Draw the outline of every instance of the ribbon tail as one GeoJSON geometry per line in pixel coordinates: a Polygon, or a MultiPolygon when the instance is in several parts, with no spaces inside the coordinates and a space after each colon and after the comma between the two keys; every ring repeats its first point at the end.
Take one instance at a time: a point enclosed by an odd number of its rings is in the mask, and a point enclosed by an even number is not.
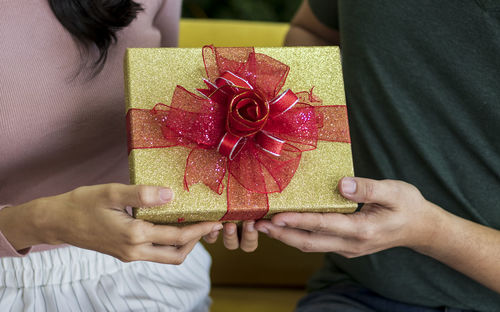
{"type": "Polygon", "coordinates": [[[319,140],[335,142],[351,143],[351,141],[348,122],[347,107],[343,105],[329,105],[325,106],[314,106],[317,118],[318,126],[318,138],[319,140]]]}
{"type": "Polygon", "coordinates": [[[164,148],[178,145],[176,138],[169,138],[165,137],[162,128],[158,122],[156,117],[151,114],[151,110],[147,109],[129,109],[126,116],[127,135],[128,147],[128,154],[133,149],[158,148],[164,148]]]}
{"type": "Polygon", "coordinates": [[[269,209],[268,195],[249,191],[244,187],[229,173],[228,179],[227,196],[227,212],[221,219],[221,221],[239,220],[257,220],[262,218],[268,213],[269,209]]]}

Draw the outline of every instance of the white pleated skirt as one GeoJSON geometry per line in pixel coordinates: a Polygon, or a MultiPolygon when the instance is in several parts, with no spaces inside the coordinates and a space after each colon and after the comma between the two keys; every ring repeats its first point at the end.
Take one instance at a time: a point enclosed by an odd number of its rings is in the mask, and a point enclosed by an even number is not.
{"type": "Polygon", "coordinates": [[[74,247],[66,247],[40,252],[33,252],[23,258],[0,258],[0,311],[54,311],[58,312],[75,311],[199,311],[208,311],[210,306],[209,292],[210,288],[209,272],[211,257],[199,242],[181,265],[168,265],[142,261],[136,262],[124,263],[113,257],[96,252],[74,247]]]}

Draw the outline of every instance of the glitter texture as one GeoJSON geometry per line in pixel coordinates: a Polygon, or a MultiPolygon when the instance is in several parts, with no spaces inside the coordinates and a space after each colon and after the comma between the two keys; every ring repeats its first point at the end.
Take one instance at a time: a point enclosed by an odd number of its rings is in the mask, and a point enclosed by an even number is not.
{"type": "MultiPolygon", "coordinates": [[[[135,217],[158,223],[176,223],[180,220],[187,222],[207,220],[219,220],[227,212],[226,191],[219,195],[201,183],[191,186],[189,192],[184,190],[183,184],[185,165],[190,149],[183,147],[167,147],[169,148],[135,149],[129,153],[131,184],[163,185],[173,188],[175,195],[173,202],[162,206],[144,209],[134,209],[135,217]]],[[[353,212],[358,205],[343,198],[338,192],[336,187],[340,177],[353,175],[351,151],[349,143],[329,142],[318,142],[318,148],[312,151],[304,152],[298,169],[291,182],[282,193],[269,194],[269,216],[282,211],[313,212],[353,212]]],[[[169,104],[176,85],[181,85],[189,91],[204,87],[202,79],[206,77],[201,49],[160,48],[162,49],[128,49],[125,62],[127,98],[127,108],[150,109],[160,102],[169,104]]],[[[345,105],[344,89],[338,47],[291,47],[289,48],[256,48],[255,52],[265,54],[290,66],[290,71],[282,90],[289,88],[295,91],[309,90],[313,86],[315,95],[323,100],[323,105],[345,105]]]]}

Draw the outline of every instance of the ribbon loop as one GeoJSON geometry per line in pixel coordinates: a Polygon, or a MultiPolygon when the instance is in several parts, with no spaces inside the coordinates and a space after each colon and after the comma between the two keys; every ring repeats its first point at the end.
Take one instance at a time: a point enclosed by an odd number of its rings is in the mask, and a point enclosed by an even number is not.
{"type": "Polygon", "coordinates": [[[218,152],[229,159],[229,160],[233,160],[236,155],[240,152],[246,142],[245,138],[234,135],[228,132],[226,132],[222,138],[217,148],[218,152]]]}
{"type": "Polygon", "coordinates": [[[289,89],[287,89],[287,90],[277,97],[270,102],[270,114],[274,116],[278,116],[285,113],[298,103],[299,99],[296,94],[289,89]]]}
{"type": "Polygon", "coordinates": [[[282,140],[279,139],[271,135],[265,131],[261,131],[256,134],[255,139],[256,144],[263,150],[275,156],[279,156],[281,155],[281,151],[286,141],[282,140]]]}
{"type": "Polygon", "coordinates": [[[246,80],[242,78],[230,71],[225,71],[227,72],[222,73],[222,75],[215,80],[215,83],[217,87],[221,87],[228,84],[235,87],[249,89],[253,90],[253,88],[251,84],[246,80]]]}

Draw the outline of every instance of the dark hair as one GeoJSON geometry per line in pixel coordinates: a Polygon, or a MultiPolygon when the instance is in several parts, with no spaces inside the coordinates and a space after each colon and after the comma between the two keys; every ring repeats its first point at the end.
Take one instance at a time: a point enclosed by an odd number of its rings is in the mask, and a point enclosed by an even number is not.
{"type": "Polygon", "coordinates": [[[138,13],[143,10],[141,5],[131,0],[49,0],[50,7],[57,18],[63,26],[77,41],[80,45],[82,57],[81,67],[77,74],[81,72],[81,70],[88,66],[92,71],[92,77],[96,76],[103,68],[106,61],[110,45],[116,42],[116,32],[130,24],[136,17],[138,13]],[[91,59],[91,52],[95,46],[99,53],[91,59]]]}

